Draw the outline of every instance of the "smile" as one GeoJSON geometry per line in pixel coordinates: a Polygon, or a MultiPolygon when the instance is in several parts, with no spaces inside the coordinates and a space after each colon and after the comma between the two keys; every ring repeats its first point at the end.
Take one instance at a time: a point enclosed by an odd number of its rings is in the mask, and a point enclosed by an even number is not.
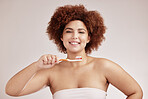
{"type": "Polygon", "coordinates": [[[72,41],[68,43],[71,43],[69,44],[76,45],[81,43],[76,41],[72,41]]]}

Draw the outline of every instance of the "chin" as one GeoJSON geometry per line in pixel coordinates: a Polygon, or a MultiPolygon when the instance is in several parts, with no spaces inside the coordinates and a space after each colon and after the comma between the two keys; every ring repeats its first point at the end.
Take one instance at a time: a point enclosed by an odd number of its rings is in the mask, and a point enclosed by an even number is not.
{"type": "Polygon", "coordinates": [[[83,51],[84,50],[69,50],[66,52],[75,53],[79,53],[83,51]]]}
{"type": "Polygon", "coordinates": [[[67,52],[74,53],[79,53],[81,51],[69,51],[67,52]]]}

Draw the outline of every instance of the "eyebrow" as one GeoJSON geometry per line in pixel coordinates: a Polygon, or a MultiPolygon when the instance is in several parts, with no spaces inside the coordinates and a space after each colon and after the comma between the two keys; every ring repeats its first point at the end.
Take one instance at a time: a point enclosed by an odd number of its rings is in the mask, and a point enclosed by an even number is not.
{"type": "Polygon", "coordinates": [[[80,30],[84,30],[86,33],[86,29],[82,28],[77,29],[80,30]]]}
{"type": "Polygon", "coordinates": [[[66,31],[68,29],[73,30],[72,28],[65,28],[66,31]]]}
{"type": "MultiPolygon", "coordinates": [[[[87,30],[83,28],[79,28],[78,30],[82,30],[86,31],[87,30]]],[[[66,31],[67,29],[74,30],[72,28],[65,28],[66,31]]]]}

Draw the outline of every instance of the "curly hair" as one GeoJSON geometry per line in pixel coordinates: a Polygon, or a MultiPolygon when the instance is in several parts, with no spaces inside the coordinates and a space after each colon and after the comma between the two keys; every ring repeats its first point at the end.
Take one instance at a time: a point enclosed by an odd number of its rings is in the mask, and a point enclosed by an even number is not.
{"type": "Polygon", "coordinates": [[[103,19],[98,11],[89,11],[82,5],[64,5],[66,6],[58,7],[51,18],[50,22],[47,24],[49,24],[47,28],[47,32],[50,40],[53,40],[54,42],[57,46],[60,52],[67,53],[66,50],[66,49],[63,44],[63,43],[60,38],[62,37],[63,31],[65,27],[69,22],[74,20],[78,20],[82,21],[85,25],[88,31],[88,35],[90,36],[90,42],[86,44],[85,51],[88,55],[89,54],[93,51],[91,50],[97,50],[99,46],[100,46],[102,41],[106,39],[105,38],[103,34],[105,33],[106,27],[105,28],[103,19]]]}

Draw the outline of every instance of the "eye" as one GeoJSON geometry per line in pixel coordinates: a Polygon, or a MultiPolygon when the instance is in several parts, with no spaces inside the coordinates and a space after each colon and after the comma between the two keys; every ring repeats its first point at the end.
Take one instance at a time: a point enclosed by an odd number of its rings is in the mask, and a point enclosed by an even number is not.
{"type": "Polygon", "coordinates": [[[79,33],[84,34],[86,32],[81,32],[83,31],[79,32],[79,33]]]}
{"type": "Polygon", "coordinates": [[[72,33],[72,31],[66,31],[66,33],[72,33]]]}

